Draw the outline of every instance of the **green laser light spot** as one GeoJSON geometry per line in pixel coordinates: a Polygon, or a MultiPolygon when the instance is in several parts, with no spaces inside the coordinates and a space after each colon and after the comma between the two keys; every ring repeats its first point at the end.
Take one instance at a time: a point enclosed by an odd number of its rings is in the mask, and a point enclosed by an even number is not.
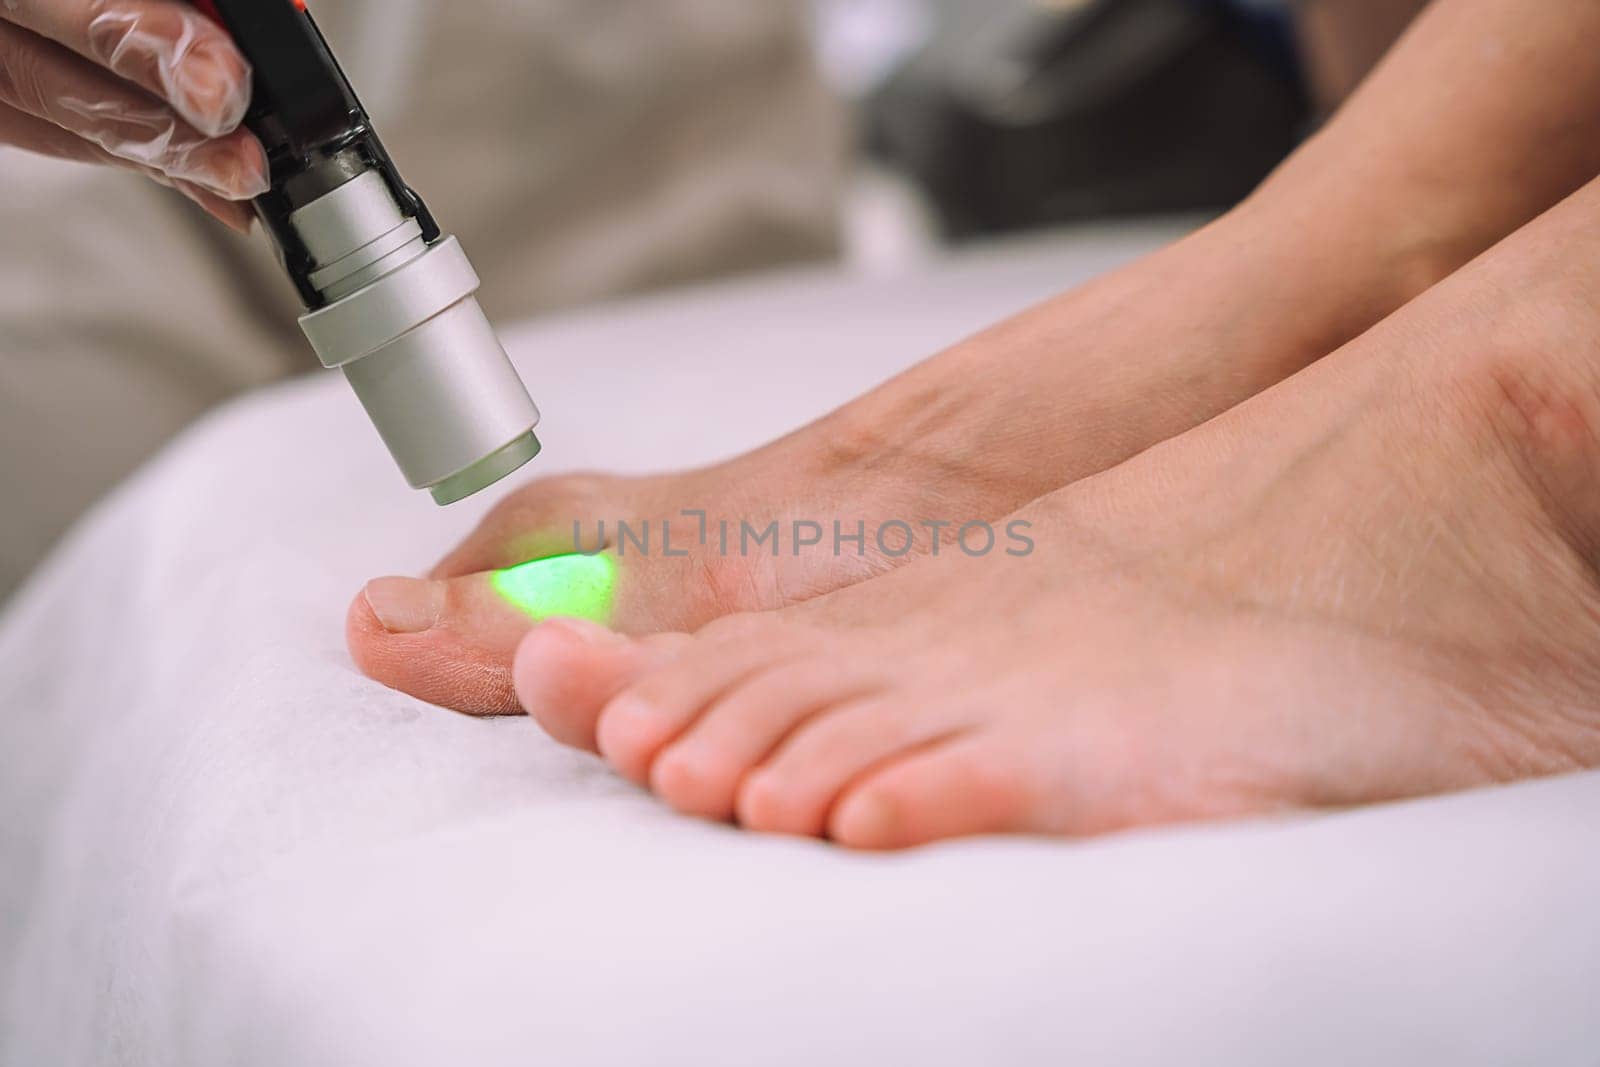
{"type": "Polygon", "coordinates": [[[508,602],[537,620],[554,616],[580,618],[603,624],[609,622],[617,576],[617,563],[611,556],[574,554],[533,561],[496,573],[492,579],[493,588],[508,602]]]}

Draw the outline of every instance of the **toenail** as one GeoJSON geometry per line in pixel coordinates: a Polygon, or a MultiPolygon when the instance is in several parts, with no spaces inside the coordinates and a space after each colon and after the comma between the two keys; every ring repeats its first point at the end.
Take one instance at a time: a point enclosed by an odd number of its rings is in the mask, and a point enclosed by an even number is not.
{"type": "Polygon", "coordinates": [[[894,807],[882,796],[872,792],[851,797],[842,803],[831,820],[830,836],[846,844],[868,846],[883,842],[893,829],[896,820],[894,807]]]}
{"type": "Polygon", "coordinates": [[[446,587],[443,583],[407,578],[391,577],[377,579],[367,584],[364,594],[370,608],[387,631],[393,634],[413,634],[428,631],[436,625],[445,608],[446,587]]]}
{"type": "Polygon", "coordinates": [[[634,696],[623,696],[614,700],[604,711],[604,718],[614,728],[619,727],[626,731],[635,728],[654,724],[660,720],[661,712],[655,705],[634,696]]]}
{"type": "MultiPolygon", "coordinates": [[[[627,764],[631,769],[624,772],[633,775],[632,765],[656,732],[651,728],[657,720],[657,713],[654,707],[631,697],[621,697],[614,700],[603,709],[596,726],[596,739],[601,756],[616,764],[627,764]]],[[[643,773],[643,768],[638,768],[637,773],[643,773]]]]}
{"type": "Polygon", "coordinates": [[[769,773],[757,773],[746,777],[740,788],[736,804],[739,822],[746,824],[759,824],[770,820],[779,801],[778,785],[769,773]]]}
{"type": "Polygon", "coordinates": [[[658,757],[650,773],[652,787],[658,792],[679,794],[698,789],[703,783],[706,776],[700,763],[692,754],[680,749],[672,749],[658,757]]]}

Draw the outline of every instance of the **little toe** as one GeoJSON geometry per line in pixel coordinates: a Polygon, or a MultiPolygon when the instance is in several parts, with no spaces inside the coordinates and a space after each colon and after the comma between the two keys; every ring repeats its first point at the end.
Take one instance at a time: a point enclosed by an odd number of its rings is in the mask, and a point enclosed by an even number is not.
{"type": "Polygon", "coordinates": [[[733,817],[737,790],[745,774],[769,755],[790,732],[815,711],[863,696],[875,682],[866,673],[845,671],[830,658],[810,657],[780,664],[747,679],[714,703],[696,722],[659,752],[649,772],[650,787],[681,812],[722,820],[733,817]]]}
{"type": "Polygon", "coordinates": [[[816,714],[800,726],[766,762],[746,776],[736,798],[737,819],[745,828],[769,832],[822,837],[826,830],[829,811],[852,781],[879,763],[946,739],[963,728],[963,722],[941,708],[900,696],[856,701],[816,714]]]}
{"type": "Polygon", "coordinates": [[[1021,753],[989,734],[964,736],[917,752],[862,777],[839,801],[828,820],[828,836],[846,847],[879,850],[908,848],[950,838],[986,834],[1048,830],[1021,753]]]}

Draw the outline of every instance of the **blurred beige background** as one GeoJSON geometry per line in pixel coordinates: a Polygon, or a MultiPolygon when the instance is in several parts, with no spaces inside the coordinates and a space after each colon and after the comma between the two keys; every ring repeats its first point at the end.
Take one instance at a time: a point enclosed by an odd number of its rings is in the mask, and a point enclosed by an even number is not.
{"type": "MultiPolygon", "coordinates": [[[[827,257],[836,252],[843,131],[842,110],[818,74],[805,0],[450,0],[319,0],[313,9],[408,181],[421,192],[445,228],[461,238],[485,283],[481,297],[491,316],[506,321],[620,294],[760,267],[827,257]]],[[[196,415],[239,391],[315,366],[295,322],[299,308],[263,237],[237,238],[179,196],[130,175],[0,151],[0,472],[0,601],[78,514],[196,415]]]]}

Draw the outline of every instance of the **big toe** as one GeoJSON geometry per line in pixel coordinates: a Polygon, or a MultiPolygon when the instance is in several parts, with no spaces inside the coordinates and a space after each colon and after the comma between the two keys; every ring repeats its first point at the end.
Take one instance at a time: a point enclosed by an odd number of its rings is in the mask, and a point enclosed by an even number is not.
{"type": "Polygon", "coordinates": [[[434,704],[475,715],[515,714],[520,710],[511,681],[510,662],[517,643],[533,622],[494,597],[487,575],[440,581],[395,577],[374,579],[354,600],[347,615],[347,644],[358,667],[376,681],[434,704]]]}

